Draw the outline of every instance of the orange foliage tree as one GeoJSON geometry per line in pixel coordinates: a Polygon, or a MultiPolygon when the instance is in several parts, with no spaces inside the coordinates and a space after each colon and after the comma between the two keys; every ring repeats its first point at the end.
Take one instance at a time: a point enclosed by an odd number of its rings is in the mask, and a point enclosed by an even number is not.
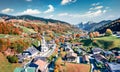
{"type": "Polygon", "coordinates": [[[91,33],[89,34],[90,38],[93,38],[94,37],[93,33],[91,33]]]}

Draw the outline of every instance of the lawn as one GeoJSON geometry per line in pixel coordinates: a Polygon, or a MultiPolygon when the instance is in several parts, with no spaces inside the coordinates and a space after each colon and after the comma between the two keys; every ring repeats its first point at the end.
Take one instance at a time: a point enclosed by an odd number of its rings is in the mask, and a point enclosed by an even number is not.
{"type": "Polygon", "coordinates": [[[20,26],[21,30],[22,28],[24,32],[29,33],[36,33],[34,30],[23,26],[20,26]]]}
{"type": "Polygon", "coordinates": [[[63,70],[60,72],[90,72],[90,65],[88,64],[78,64],[70,63],[66,63],[64,67],[63,65],[60,70],[63,70]]]}
{"type": "Polygon", "coordinates": [[[20,67],[22,65],[18,64],[13,64],[9,63],[4,55],[0,52],[0,72],[13,72],[16,67],[20,67]]]}
{"type": "Polygon", "coordinates": [[[3,38],[7,35],[4,34],[0,34],[0,38],[3,38]]]}
{"type": "Polygon", "coordinates": [[[81,40],[81,42],[85,43],[82,45],[86,46],[90,46],[99,47],[105,49],[111,49],[116,47],[120,47],[120,38],[114,37],[116,36],[104,36],[106,37],[102,37],[90,39],[81,40]]]}

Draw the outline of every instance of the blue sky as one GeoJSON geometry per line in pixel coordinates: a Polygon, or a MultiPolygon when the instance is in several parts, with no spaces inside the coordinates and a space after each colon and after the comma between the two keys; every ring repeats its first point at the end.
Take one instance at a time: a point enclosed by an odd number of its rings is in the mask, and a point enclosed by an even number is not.
{"type": "Polygon", "coordinates": [[[72,24],[77,24],[81,22],[87,22],[89,21],[98,22],[102,20],[110,20],[108,19],[112,20],[116,19],[120,17],[120,8],[119,10],[120,4],[120,0],[1,0],[0,5],[0,12],[5,14],[16,15],[31,15],[39,17],[50,18],[64,21],[68,22],[72,24]]]}

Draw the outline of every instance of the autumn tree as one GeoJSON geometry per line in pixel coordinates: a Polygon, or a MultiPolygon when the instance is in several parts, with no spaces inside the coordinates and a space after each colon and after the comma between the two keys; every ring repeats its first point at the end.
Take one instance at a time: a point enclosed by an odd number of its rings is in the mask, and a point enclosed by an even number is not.
{"type": "Polygon", "coordinates": [[[99,32],[95,32],[97,38],[98,36],[99,38],[100,34],[99,32]]]}
{"type": "Polygon", "coordinates": [[[99,32],[93,32],[93,36],[95,37],[99,37],[100,33],[99,35],[99,32]]]}
{"type": "Polygon", "coordinates": [[[55,66],[54,71],[55,72],[59,72],[59,70],[58,66],[55,66]]]}
{"type": "Polygon", "coordinates": [[[90,38],[93,38],[94,36],[92,32],[89,34],[90,38]]]}
{"type": "Polygon", "coordinates": [[[79,38],[80,36],[80,34],[76,34],[76,37],[79,38]]]}
{"type": "Polygon", "coordinates": [[[109,36],[112,35],[112,30],[111,29],[107,29],[105,34],[107,35],[105,36],[109,36]]]}

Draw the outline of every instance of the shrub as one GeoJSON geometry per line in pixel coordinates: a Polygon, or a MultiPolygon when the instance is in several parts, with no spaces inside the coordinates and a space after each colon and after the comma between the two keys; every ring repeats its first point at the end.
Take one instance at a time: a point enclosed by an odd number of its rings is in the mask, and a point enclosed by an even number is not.
{"type": "Polygon", "coordinates": [[[8,61],[11,63],[17,63],[18,62],[18,58],[15,56],[7,56],[8,61]]]}

